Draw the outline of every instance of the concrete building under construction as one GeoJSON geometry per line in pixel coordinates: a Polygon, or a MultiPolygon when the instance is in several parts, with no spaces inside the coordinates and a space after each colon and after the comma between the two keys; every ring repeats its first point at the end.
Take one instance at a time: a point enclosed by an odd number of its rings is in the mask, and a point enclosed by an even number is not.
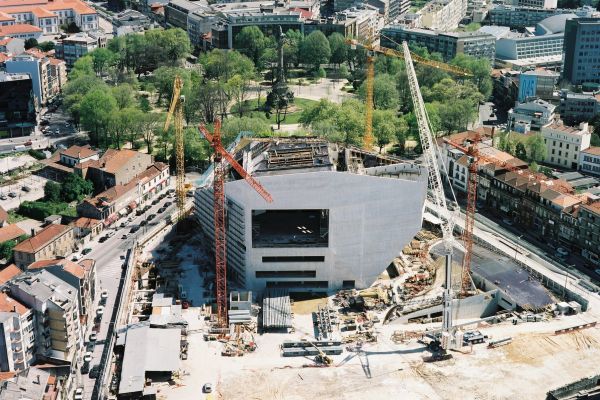
{"type": "MultiPolygon", "coordinates": [[[[351,147],[345,147],[314,138],[285,138],[271,139],[241,138],[229,148],[235,159],[272,195],[273,203],[267,203],[233,171],[229,171],[226,185],[228,277],[249,289],[258,291],[268,288],[284,288],[293,292],[324,291],[346,287],[366,287],[372,284],[420,229],[427,186],[427,172],[424,167],[392,157],[383,156],[351,147]]],[[[214,239],[212,180],[212,168],[200,180],[195,196],[196,216],[205,234],[214,239]]]]}

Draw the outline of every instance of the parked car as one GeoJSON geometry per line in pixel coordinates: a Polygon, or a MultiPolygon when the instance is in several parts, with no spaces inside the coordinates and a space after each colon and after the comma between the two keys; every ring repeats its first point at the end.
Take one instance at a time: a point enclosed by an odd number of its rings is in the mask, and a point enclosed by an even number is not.
{"type": "Polygon", "coordinates": [[[123,234],[121,238],[121,240],[125,240],[129,237],[128,236],[127,234],[123,234]]]}
{"type": "Polygon", "coordinates": [[[99,377],[100,371],[100,366],[98,365],[94,365],[89,372],[89,376],[91,379],[95,379],[99,377]]]}
{"type": "Polygon", "coordinates": [[[86,255],[92,251],[92,249],[90,248],[84,248],[82,251],[82,255],[86,255]]]}
{"type": "Polygon", "coordinates": [[[595,271],[594,272],[598,275],[600,276],[600,269],[595,269],[595,271]]]}
{"type": "Polygon", "coordinates": [[[97,339],[97,333],[91,333],[89,336],[89,342],[95,342],[97,339]]]}
{"type": "Polygon", "coordinates": [[[103,236],[99,239],[99,243],[102,243],[106,241],[107,239],[108,241],[108,236],[103,236]]]}
{"type": "Polygon", "coordinates": [[[159,204],[157,203],[161,200],[159,198],[155,198],[152,202],[151,204],[154,205],[159,204]]]}
{"type": "Polygon", "coordinates": [[[156,214],[151,214],[147,217],[147,221],[149,221],[153,220],[156,216],[156,214]]]}
{"type": "Polygon", "coordinates": [[[140,228],[140,226],[136,225],[134,226],[130,229],[130,233],[134,233],[138,231],[140,228]]]}
{"type": "Polygon", "coordinates": [[[147,225],[148,221],[146,220],[142,220],[144,221],[141,221],[139,226],[141,226],[139,227],[143,226],[147,225]]]}
{"type": "Polygon", "coordinates": [[[175,189],[170,189],[167,191],[168,192],[166,193],[173,194],[175,193],[175,189]]]}
{"type": "Polygon", "coordinates": [[[16,196],[18,195],[14,192],[9,192],[8,196],[12,198],[18,197],[16,196]]]}
{"type": "Polygon", "coordinates": [[[74,393],[74,400],[83,400],[83,387],[77,387],[74,393]]]}
{"type": "Polygon", "coordinates": [[[104,289],[105,290],[102,290],[100,297],[102,304],[104,304],[108,298],[108,290],[104,289]]]}
{"type": "Polygon", "coordinates": [[[83,357],[83,361],[86,363],[88,363],[92,361],[92,353],[87,351],[83,357]]]}
{"type": "Polygon", "coordinates": [[[4,194],[0,194],[0,200],[7,200],[8,197],[4,194]]]}
{"type": "Polygon", "coordinates": [[[100,305],[96,310],[96,315],[99,319],[100,318],[103,316],[104,312],[104,306],[100,305]]]}
{"type": "Polygon", "coordinates": [[[569,251],[566,249],[562,247],[558,247],[556,250],[557,255],[560,257],[567,257],[569,255],[569,251]]]}
{"type": "Polygon", "coordinates": [[[513,225],[513,221],[507,218],[505,218],[501,221],[505,224],[509,226],[512,226],[513,225]]]}
{"type": "Polygon", "coordinates": [[[115,235],[115,231],[109,231],[106,233],[106,237],[109,238],[115,235]]]}
{"type": "Polygon", "coordinates": [[[31,190],[31,188],[30,187],[25,185],[26,186],[22,186],[21,190],[26,192],[30,192],[31,190]]]}
{"type": "Polygon", "coordinates": [[[78,254],[74,254],[71,260],[71,261],[75,262],[79,260],[81,257],[82,256],[78,254]]]}
{"type": "Polygon", "coordinates": [[[126,220],[124,223],[123,221],[120,225],[121,229],[122,228],[126,227],[127,223],[126,220]]]}
{"type": "Polygon", "coordinates": [[[173,204],[171,201],[166,201],[164,205],[167,207],[173,204]]]}
{"type": "Polygon", "coordinates": [[[164,207],[162,207],[159,209],[158,210],[159,213],[163,213],[166,209],[166,207],[162,206],[164,207]]]}

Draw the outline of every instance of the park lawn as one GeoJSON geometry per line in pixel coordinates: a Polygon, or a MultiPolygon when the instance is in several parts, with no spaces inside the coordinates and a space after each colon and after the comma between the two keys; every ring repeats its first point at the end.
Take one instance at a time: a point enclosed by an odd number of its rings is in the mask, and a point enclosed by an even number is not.
{"type": "MultiPolygon", "coordinates": [[[[295,98],[293,103],[296,109],[292,112],[287,114],[286,118],[282,123],[282,125],[295,124],[299,123],[299,119],[303,110],[312,105],[317,103],[317,101],[303,98],[295,98]]],[[[257,99],[252,99],[244,101],[244,108],[252,111],[245,111],[244,116],[260,118],[266,117],[264,111],[257,110],[257,99]]],[[[236,104],[231,111],[232,115],[237,115],[236,111],[238,107],[236,104]]],[[[276,123],[274,113],[268,121],[274,124],[276,123]]],[[[261,99],[260,106],[264,105],[265,100],[261,99]]]]}
{"type": "Polygon", "coordinates": [[[22,221],[27,219],[28,218],[17,213],[16,214],[16,210],[11,210],[9,211],[8,212],[8,222],[9,224],[13,224],[17,222],[22,221]]]}

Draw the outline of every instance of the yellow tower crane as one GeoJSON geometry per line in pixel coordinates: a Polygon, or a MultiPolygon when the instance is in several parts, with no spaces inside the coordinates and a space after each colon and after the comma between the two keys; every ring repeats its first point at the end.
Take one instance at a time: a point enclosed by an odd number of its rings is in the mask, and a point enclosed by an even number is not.
{"type": "Polygon", "coordinates": [[[172,98],[164,127],[165,132],[169,129],[171,119],[174,119],[175,137],[176,173],[176,197],[178,209],[178,221],[181,221],[185,216],[185,179],[183,133],[183,105],[186,97],[180,94],[183,86],[183,82],[180,76],[176,76],[174,81],[172,98]]]}
{"type": "MultiPolygon", "coordinates": [[[[364,48],[367,52],[366,96],[365,125],[365,134],[363,138],[363,146],[367,149],[371,149],[373,143],[372,122],[372,117],[374,105],[373,93],[374,91],[374,79],[375,75],[374,70],[375,53],[384,54],[382,55],[404,59],[404,54],[399,51],[377,45],[373,45],[359,42],[355,39],[349,39],[345,42],[350,45],[353,50],[358,46],[364,48]]],[[[427,59],[419,56],[411,52],[412,61],[451,73],[459,76],[468,77],[473,76],[468,70],[445,63],[427,59]]]]}

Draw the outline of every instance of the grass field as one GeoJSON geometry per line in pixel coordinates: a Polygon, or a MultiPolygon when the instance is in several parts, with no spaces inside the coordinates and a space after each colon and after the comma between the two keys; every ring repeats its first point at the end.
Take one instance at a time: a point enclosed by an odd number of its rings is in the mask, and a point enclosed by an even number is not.
{"type": "MultiPolygon", "coordinates": [[[[285,119],[282,123],[282,125],[293,124],[297,124],[299,120],[302,111],[307,107],[313,104],[317,103],[317,101],[303,98],[295,98],[292,108],[292,111],[288,113],[285,119]]],[[[256,117],[261,118],[265,116],[264,111],[258,109],[257,104],[257,99],[243,101],[243,108],[245,109],[244,116],[256,117]]],[[[232,114],[237,115],[238,104],[231,109],[232,114]]],[[[275,116],[273,114],[269,121],[275,125],[275,116]]],[[[264,105],[264,100],[261,100],[260,105],[261,109],[264,105]]]]}

